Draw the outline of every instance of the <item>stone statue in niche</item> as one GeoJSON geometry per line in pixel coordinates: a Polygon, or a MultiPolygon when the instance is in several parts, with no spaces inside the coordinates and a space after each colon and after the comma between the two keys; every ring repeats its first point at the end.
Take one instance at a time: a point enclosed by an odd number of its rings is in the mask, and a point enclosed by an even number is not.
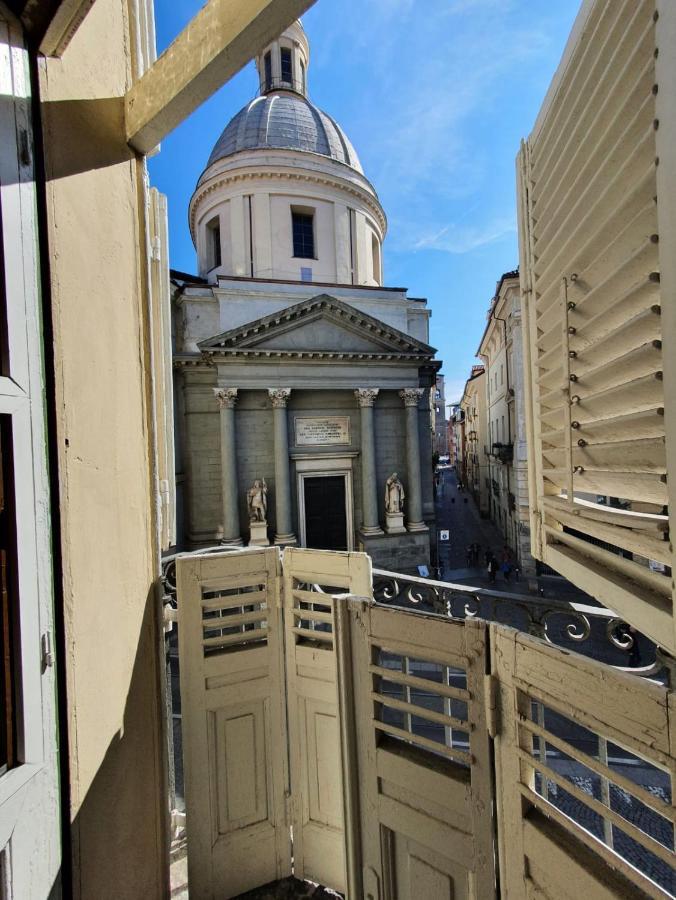
{"type": "Polygon", "coordinates": [[[265,479],[256,479],[251,487],[247,492],[247,501],[250,524],[250,538],[249,545],[262,546],[269,546],[270,542],[267,533],[267,485],[265,479]]]}
{"type": "Polygon", "coordinates": [[[385,508],[387,513],[396,514],[403,512],[403,503],[405,498],[405,494],[403,486],[396,472],[387,479],[385,490],[385,508]]]}
{"type": "Polygon", "coordinates": [[[261,523],[267,521],[267,485],[265,479],[256,479],[247,493],[247,497],[249,516],[250,522],[257,522],[261,523]]]}
{"type": "Polygon", "coordinates": [[[386,532],[390,534],[400,534],[405,532],[403,512],[403,505],[405,498],[405,493],[403,485],[395,471],[386,481],[385,492],[386,532]]]}

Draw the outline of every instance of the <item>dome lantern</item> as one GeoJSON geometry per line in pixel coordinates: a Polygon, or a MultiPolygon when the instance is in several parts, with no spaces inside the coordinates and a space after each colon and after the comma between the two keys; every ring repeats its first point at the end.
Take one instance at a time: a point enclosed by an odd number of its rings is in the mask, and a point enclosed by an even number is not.
{"type": "Polygon", "coordinates": [[[307,98],[307,71],[309,63],[309,43],[301,23],[297,20],[277,39],[267,46],[256,58],[256,65],[259,77],[260,94],[266,94],[275,90],[289,90],[307,98]]]}

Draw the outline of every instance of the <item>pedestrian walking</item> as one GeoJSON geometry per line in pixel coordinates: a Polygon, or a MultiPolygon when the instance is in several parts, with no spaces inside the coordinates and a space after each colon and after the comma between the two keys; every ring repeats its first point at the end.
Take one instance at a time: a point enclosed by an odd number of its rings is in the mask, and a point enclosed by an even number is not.
{"type": "Polygon", "coordinates": [[[494,583],[496,579],[496,575],[498,570],[498,563],[494,556],[491,555],[491,557],[488,563],[488,571],[490,582],[494,583]]]}
{"type": "Polygon", "coordinates": [[[467,568],[471,568],[473,565],[473,555],[472,544],[466,546],[466,564],[467,568]]]}

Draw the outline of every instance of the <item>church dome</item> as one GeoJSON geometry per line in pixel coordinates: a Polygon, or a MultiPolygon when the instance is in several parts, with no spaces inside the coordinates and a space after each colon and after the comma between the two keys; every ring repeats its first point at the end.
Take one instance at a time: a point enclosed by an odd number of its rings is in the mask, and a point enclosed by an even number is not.
{"type": "Polygon", "coordinates": [[[327,157],[347,165],[363,174],[359,159],[352,145],[338,124],[328,115],[312,104],[305,96],[289,91],[275,91],[255,98],[235,115],[223,131],[210,156],[207,168],[217,161],[242,151],[273,149],[284,149],[314,153],[327,157]]]}

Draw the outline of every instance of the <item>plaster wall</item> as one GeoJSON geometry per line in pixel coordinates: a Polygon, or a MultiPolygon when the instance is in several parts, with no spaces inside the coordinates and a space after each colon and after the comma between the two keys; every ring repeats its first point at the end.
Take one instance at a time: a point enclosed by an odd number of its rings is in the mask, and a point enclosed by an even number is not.
{"type": "Polygon", "coordinates": [[[69,763],[75,897],[167,897],[165,782],[162,747],[163,713],[159,703],[159,633],[153,586],[157,551],[151,476],[151,412],[145,371],[149,371],[146,308],[143,165],[126,146],[122,99],[132,80],[130,24],[126,5],[116,0],[97,0],[60,59],[40,59],[39,74],[46,159],[46,195],[51,297],[54,330],[58,459],[61,521],[69,745],[63,748],[69,763]]]}

